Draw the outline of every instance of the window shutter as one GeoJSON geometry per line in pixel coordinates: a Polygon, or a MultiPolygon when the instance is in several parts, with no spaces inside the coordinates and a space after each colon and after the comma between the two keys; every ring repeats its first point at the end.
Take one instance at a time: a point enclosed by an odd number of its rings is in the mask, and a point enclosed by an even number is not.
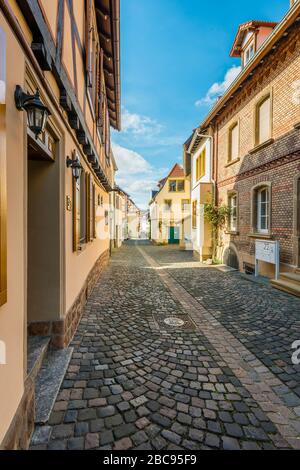
{"type": "Polygon", "coordinates": [[[93,241],[94,237],[94,223],[93,225],[94,217],[94,193],[93,188],[94,188],[93,184],[93,180],[91,175],[90,174],[89,189],[89,240],[92,241],[93,241]]]}
{"type": "Polygon", "coordinates": [[[86,240],[84,241],[89,242],[90,240],[90,180],[91,178],[89,173],[86,173],[85,184],[85,195],[86,215],[85,220],[86,228],[85,232],[86,234],[86,240]]]}
{"type": "Polygon", "coordinates": [[[97,238],[96,233],[96,191],[95,184],[93,184],[93,190],[92,188],[93,194],[93,207],[92,218],[93,230],[92,228],[93,238],[95,239],[97,238]]]}
{"type": "Polygon", "coordinates": [[[73,177],[73,250],[75,253],[78,249],[80,244],[80,180],[75,180],[77,179],[73,177]]]}
{"type": "Polygon", "coordinates": [[[270,107],[270,97],[269,97],[261,103],[258,110],[258,144],[262,143],[266,141],[270,138],[270,130],[271,124],[270,120],[271,116],[270,107]]]}
{"type": "Polygon", "coordinates": [[[87,86],[90,87],[92,86],[92,70],[93,66],[92,59],[92,40],[93,42],[92,33],[92,0],[86,0],[86,26],[85,31],[86,53],[86,68],[87,82],[87,86]]]}
{"type": "Polygon", "coordinates": [[[230,137],[230,160],[232,161],[237,159],[238,158],[239,148],[239,134],[238,132],[239,128],[237,123],[231,130],[230,137]]]}
{"type": "Polygon", "coordinates": [[[103,77],[103,51],[101,48],[98,55],[98,64],[97,83],[98,87],[97,88],[97,106],[96,113],[97,121],[97,125],[102,133],[103,113],[103,77]]]}

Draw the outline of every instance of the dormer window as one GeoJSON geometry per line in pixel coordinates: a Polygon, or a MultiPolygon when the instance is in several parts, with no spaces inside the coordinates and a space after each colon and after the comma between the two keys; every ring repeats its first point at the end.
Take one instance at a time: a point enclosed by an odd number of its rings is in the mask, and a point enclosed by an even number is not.
{"type": "Polygon", "coordinates": [[[245,49],[244,56],[244,65],[245,67],[250,60],[251,60],[254,55],[255,51],[254,46],[254,42],[253,42],[245,49]]]}
{"type": "Polygon", "coordinates": [[[230,56],[241,59],[242,65],[244,67],[249,63],[254,56],[256,52],[266,40],[278,23],[274,22],[260,21],[253,20],[248,22],[247,22],[240,25],[237,32],[231,51],[230,56]]]}

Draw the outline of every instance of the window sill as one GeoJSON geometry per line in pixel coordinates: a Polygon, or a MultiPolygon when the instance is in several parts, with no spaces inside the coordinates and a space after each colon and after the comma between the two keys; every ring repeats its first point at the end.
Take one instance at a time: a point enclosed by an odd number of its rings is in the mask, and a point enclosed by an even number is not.
{"type": "Polygon", "coordinates": [[[274,139],[272,138],[258,145],[256,145],[253,149],[249,150],[248,154],[253,154],[266,147],[274,143],[274,139]]]}
{"type": "Polygon", "coordinates": [[[267,240],[273,239],[273,235],[271,233],[267,234],[269,233],[264,234],[262,233],[256,233],[254,232],[249,234],[248,233],[248,237],[252,238],[265,239],[269,239],[267,240]]]}
{"type": "Polygon", "coordinates": [[[239,231],[226,230],[225,233],[225,234],[229,235],[238,236],[240,234],[239,231]]]}
{"type": "Polygon", "coordinates": [[[238,158],[229,162],[225,165],[225,168],[229,167],[235,164],[240,161],[240,158],[238,158]]]}

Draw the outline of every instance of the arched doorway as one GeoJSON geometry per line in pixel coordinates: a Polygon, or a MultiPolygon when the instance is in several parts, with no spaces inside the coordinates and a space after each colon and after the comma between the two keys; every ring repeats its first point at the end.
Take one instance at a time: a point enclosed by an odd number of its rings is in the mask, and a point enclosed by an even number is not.
{"type": "Polygon", "coordinates": [[[231,268],[239,270],[239,261],[238,256],[235,249],[231,246],[230,246],[225,249],[223,257],[223,263],[231,268]]]}

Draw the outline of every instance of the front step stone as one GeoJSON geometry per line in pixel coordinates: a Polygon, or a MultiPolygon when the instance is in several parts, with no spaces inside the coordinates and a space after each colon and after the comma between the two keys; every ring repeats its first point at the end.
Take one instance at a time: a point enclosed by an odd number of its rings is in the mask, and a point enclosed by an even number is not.
{"type": "Polygon", "coordinates": [[[49,346],[50,341],[50,337],[36,336],[29,336],[27,342],[27,375],[31,377],[34,381],[41,367],[49,346]]]}
{"type": "Polygon", "coordinates": [[[290,281],[282,279],[281,277],[279,280],[273,280],[271,281],[271,285],[275,288],[284,292],[291,294],[295,296],[300,297],[300,284],[298,285],[290,281]]]}
{"type": "Polygon", "coordinates": [[[36,413],[35,422],[38,424],[44,424],[48,422],[52,410],[66,372],[73,353],[73,348],[67,348],[63,350],[59,350],[49,349],[36,380],[35,388],[36,400],[36,413]]]}

